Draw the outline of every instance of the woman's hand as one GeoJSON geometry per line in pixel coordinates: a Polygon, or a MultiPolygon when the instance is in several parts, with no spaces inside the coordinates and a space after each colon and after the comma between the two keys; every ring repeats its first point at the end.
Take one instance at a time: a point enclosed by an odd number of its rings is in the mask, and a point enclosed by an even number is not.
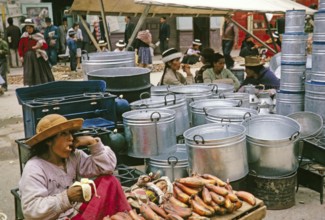
{"type": "Polygon", "coordinates": [[[190,71],[190,65],[189,64],[185,64],[182,66],[182,70],[188,75],[186,76],[191,76],[192,75],[190,71]]]}
{"type": "Polygon", "coordinates": [[[71,187],[67,189],[67,193],[69,200],[71,203],[74,202],[84,202],[82,187],[80,186],[75,186],[71,187]]]}
{"type": "Polygon", "coordinates": [[[97,141],[94,137],[90,136],[79,136],[74,138],[73,144],[75,148],[82,146],[87,146],[92,145],[97,143],[97,141]]]}

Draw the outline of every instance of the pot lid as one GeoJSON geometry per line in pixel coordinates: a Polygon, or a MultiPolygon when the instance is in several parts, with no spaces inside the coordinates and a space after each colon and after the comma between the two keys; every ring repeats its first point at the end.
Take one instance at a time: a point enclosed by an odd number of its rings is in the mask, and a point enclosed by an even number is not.
{"type": "Polygon", "coordinates": [[[152,120],[159,119],[159,120],[166,119],[175,118],[175,114],[176,114],[175,110],[167,109],[147,109],[145,110],[134,110],[126,112],[122,114],[122,117],[129,120],[149,120],[154,119],[152,120]]]}
{"type": "Polygon", "coordinates": [[[190,106],[192,109],[199,110],[203,110],[204,108],[211,107],[234,107],[239,106],[241,105],[241,101],[228,99],[205,99],[203,100],[198,100],[191,103],[190,102],[190,106]]]}
{"type": "Polygon", "coordinates": [[[258,113],[255,109],[236,107],[237,108],[231,107],[217,107],[215,108],[211,108],[206,111],[207,118],[208,117],[218,118],[225,119],[242,119],[242,120],[248,117],[255,116],[253,115],[258,115],[258,113]]]}
{"type": "Polygon", "coordinates": [[[130,103],[130,105],[131,109],[148,108],[156,108],[161,107],[174,105],[181,102],[186,102],[186,100],[183,95],[179,94],[169,94],[165,96],[156,96],[149,98],[143,99],[130,103]]]}

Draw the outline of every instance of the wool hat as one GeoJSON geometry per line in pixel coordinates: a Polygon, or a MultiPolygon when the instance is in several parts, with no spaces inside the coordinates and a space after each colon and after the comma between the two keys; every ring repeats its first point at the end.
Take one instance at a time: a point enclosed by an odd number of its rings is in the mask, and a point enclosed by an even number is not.
{"type": "Polygon", "coordinates": [[[194,45],[196,45],[201,46],[202,44],[200,40],[198,39],[193,39],[195,40],[191,43],[194,45]]]}
{"type": "Polygon", "coordinates": [[[35,24],[31,18],[26,18],[24,21],[24,23],[22,23],[22,26],[31,26],[35,27],[35,24]]]}
{"type": "Polygon", "coordinates": [[[171,48],[166,50],[162,53],[162,60],[165,64],[166,63],[172,60],[177,58],[181,58],[182,57],[182,53],[177,51],[175,48],[171,48]]]}
{"type": "Polygon", "coordinates": [[[259,56],[246,56],[245,59],[245,64],[241,64],[241,66],[259,66],[264,65],[264,63],[259,56]]]}
{"type": "Polygon", "coordinates": [[[108,44],[103,40],[99,40],[98,45],[101,46],[106,46],[108,44]]]}
{"type": "Polygon", "coordinates": [[[116,44],[117,47],[125,47],[126,45],[127,44],[123,41],[125,40],[119,40],[116,44]]]}
{"type": "Polygon", "coordinates": [[[68,120],[63,116],[58,114],[50,114],[45,116],[38,122],[36,129],[36,134],[32,137],[26,141],[26,144],[32,147],[41,142],[61,132],[68,131],[76,131],[82,129],[83,119],[79,118],[68,120]]]}

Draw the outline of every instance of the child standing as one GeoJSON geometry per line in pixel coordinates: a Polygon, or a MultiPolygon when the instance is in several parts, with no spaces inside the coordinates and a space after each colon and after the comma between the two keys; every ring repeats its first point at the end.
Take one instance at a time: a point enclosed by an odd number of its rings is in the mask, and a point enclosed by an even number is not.
{"type": "Polygon", "coordinates": [[[74,30],[70,30],[68,33],[69,37],[67,40],[67,45],[69,49],[70,61],[70,65],[71,71],[76,71],[77,64],[76,60],[77,60],[76,54],[77,56],[77,47],[75,35],[76,34],[74,30]]]}

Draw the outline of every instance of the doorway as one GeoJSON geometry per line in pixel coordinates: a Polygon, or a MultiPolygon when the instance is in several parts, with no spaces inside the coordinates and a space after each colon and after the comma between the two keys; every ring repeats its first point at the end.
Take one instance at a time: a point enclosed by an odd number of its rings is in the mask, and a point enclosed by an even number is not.
{"type": "Polygon", "coordinates": [[[210,47],[210,18],[208,17],[197,17],[193,18],[193,35],[194,39],[200,39],[202,43],[202,44],[201,48],[205,48],[210,47]]]}

